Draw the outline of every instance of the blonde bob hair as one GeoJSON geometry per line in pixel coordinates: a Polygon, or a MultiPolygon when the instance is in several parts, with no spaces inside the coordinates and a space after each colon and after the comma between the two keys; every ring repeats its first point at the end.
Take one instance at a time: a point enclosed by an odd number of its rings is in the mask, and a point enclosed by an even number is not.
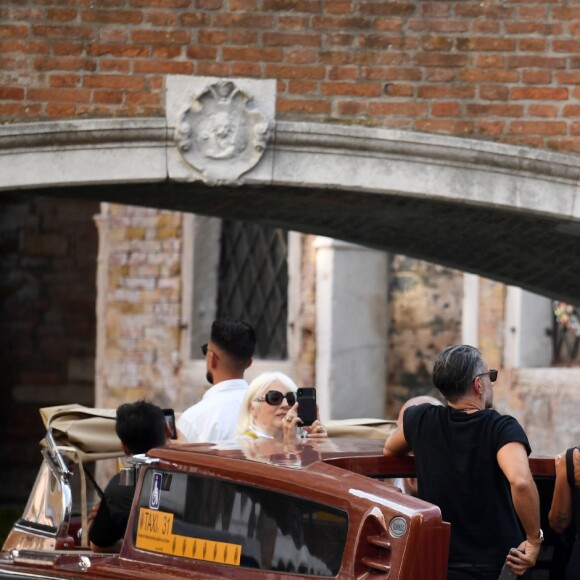
{"type": "Polygon", "coordinates": [[[292,391],[297,392],[297,386],[291,378],[284,374],[279,372],[265,372],[256,377],[250,384],[243,400],[237,426],[237,433],[239,436],[243,435],[250,429],[255,428],[254,420],[250,412],[253,405],[261,404],[254,400],[264,395],[275,383],[280,383],[292,391]]]}

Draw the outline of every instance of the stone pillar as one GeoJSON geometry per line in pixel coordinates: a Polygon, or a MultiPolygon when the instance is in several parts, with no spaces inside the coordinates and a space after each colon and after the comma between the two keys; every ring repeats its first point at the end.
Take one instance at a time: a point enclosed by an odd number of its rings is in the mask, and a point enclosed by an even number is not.
{"type": "Polygon", "coordinates": [[[552,328],[552,315],[551,302],[549,298],[528,292],[518,287],[508,286],[506,296],[506,332],[504,358],[506,368],[527,368],[550,367],[552,359],[552,339],[548,333],[552,328]]]}
{"type": "Polygon", "coordinates": [[[327,238],[319,237],[316,242],[316,327],[317,337],[316,380],[321,418],[328,419],[363,417],[383,417],[386,395],[387,303],[387,258],[386,253],[327,238]]]}

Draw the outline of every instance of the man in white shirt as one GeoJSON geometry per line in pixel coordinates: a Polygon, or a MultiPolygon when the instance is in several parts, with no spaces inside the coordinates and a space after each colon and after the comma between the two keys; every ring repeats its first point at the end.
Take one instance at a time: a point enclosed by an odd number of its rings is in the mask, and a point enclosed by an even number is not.
{"type": "Polygon", "coordinates": [[[251,365],[256,342],[255,332],[247,323],[230,319],[216,319],[212,325],[210,341],[201,347],[206,360],[207,372],[206,377],[209,383],[213,385],[204,395],[202,400],[182,413],[177,423],[177,429],[188,442],[222,441],[234,438],[240,407],[248,386],[243,377],[246,369],[251,365]]]}

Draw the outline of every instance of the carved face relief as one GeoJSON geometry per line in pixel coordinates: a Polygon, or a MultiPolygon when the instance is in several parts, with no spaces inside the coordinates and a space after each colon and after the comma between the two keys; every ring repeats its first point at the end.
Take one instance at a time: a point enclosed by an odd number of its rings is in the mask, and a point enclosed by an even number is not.
{"type": "Polygon", "coordinates": [[[180,151],[186,162],[202,173],[208,181],[227,182],[235,181],[259,162],[266,147],[270,131],[267,119],[257,108],[252,98],[235,86],[234,82],[222,81],[208,86],[183,112],[180,116],[176,131],[176,140],[180,151]]]}

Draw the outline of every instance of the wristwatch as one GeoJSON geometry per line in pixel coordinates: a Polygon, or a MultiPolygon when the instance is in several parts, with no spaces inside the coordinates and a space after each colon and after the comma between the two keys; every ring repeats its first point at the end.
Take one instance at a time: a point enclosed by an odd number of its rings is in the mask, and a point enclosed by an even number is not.
{"type": "Polygon", "coordinates": [[[527,535],[526,541],[531,544],[534,545],[539,545],[543,543],[544,539],[544,535],[542,529],[539,530],[539,536],[534,539],[530,539],[529,535],[528,537],[527,535]]]}

